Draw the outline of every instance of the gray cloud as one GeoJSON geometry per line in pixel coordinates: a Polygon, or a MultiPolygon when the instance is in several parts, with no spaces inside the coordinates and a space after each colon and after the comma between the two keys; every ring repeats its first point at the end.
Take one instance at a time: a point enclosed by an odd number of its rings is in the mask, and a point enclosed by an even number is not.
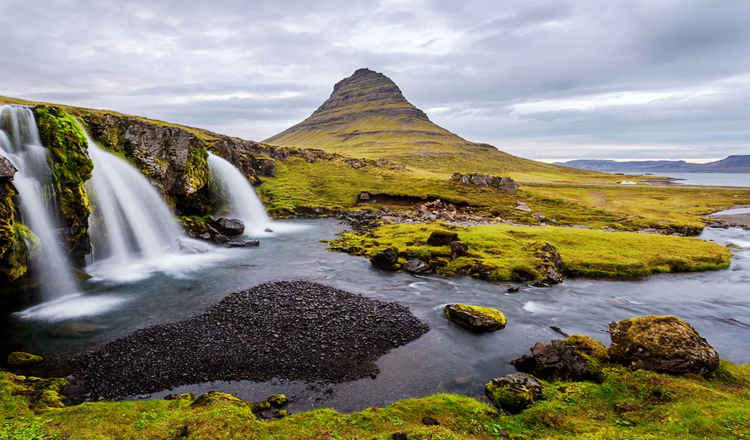
{"type": "Polygon", "coordinates": [[[541,159],[588,157],[655,158],[703,158],[750,153],[750,32],[750,4],[744,0],[703,1],[699,0],[531,0],[524,2],[477,0],[390,0],[303,2],[292,0],[244,2],[238,0],[188,1],[41,0],[37,1],[7,0],[0,3],[0,29],[4,29],[4,42],[0,47],[0,94],[125,112],[201,127],[249,139],[264,139],[307,116],[328,97],[334,83],[365,66],[391,76],[412,103],[427,111],[432,120],[467,139],[493,144],[510,153],[541,159]]]}

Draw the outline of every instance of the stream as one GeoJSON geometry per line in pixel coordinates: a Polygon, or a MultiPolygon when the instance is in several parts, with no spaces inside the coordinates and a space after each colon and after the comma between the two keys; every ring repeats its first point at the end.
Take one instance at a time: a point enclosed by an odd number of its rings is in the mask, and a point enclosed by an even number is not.
{"type": "Polygon", "coordinates": [[[96,278],[83,283],[84,294],[36,315],[11,313],[1,319],[0,355],[17,349],[38,354],[66,356],[88,350],[144,327],[179,320],[198,314],[227,295],[266,281],[300,279],[315,281],[375,299],[398,302],[409,307],[416,316],[429,324],[432,330],[419,339],[378,359],[379,376],[336,385],[282,381],[264,382],[218,382],[190,385],[146,396],[130,396],[134,399],[158,398],[170,393],[219,391],[235,393],[241,398],[253,401],[264,400],[269,394],[284,393],[292,399],[289,410],[298,411],[323,406],[347,412],[374,406],[384,406],[396,400],[445,392],[481,396],[488,380],[514,371],[506,362],[527,353],[536,342],[563,338],[549,327],[554,325],[569,334],[586,334],[609,345],[607,330],[609,321],[652,314],[673,314],[693,325],[724,358],[737,363],[750,363],[750,263],[750,232],[739,229],[706,229],[701,238],[723,244],[736,244],[731,269],[699,273],[657,275],[639,279],[624,280],[572,279],[548,288],[534,288],[519,284],[481,281],[469,277],[451,278],[375,270],[365,258],[327,251],[321,240],[333,240],[344,227],[332,219],[277,221],[279,228],[289,232],[264,236],[259,247],[217,250],[210,256],[186,256],[179,264],[167,265],[145,277],[135,276],[126,281],[96,278]],[[456,302],[500,308],[509,321],[506,329],[488,334],[474,334],[444,319],[443,306],[456,302]],[[510,284],[522,287],[518,293],[505,293],[510,284]]]}

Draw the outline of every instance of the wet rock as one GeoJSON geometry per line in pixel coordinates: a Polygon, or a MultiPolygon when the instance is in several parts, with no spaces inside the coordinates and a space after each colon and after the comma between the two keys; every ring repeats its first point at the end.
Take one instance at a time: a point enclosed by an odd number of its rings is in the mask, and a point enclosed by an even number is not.
{"type": "Polygon", "coordinates": [[[264,231],[265,232],[269,233],[273,233],[274,231],[269,228],[265,228],[264,231]]]}
{"type": "Polygon", "coordinates": [[[371,264],[375,267],[383,269],[389,269],[393,270],[400,269],[400,265],[398,263],[398,259],[399,253],[397,248],[388,248],[383,251],[373,256],[370,260],[371,264]]]}
{"type": "Polygon", "coordinates": [[[461,304],[451,304],[444,308],[447,319],[453,322],[473,331],[480,332],[494,331],[503,329],[507,322],[505,315],[498,310],[492,308],[461,304]]]}
{"type": "Polygon", "coordinates": [[[546,380],[572,380],[576,381],[589,380],[601,383],[604,379],[601,368],[600,363],[607,358],[605,346],[592,338],[580,335],[575,335],[564,340],[554,340],[550,343],[538,342],[531,350],[531,355],[526,355],[510,362],[519,372],[528,373],[546,380]]]}
{"type": "Polygon", "coordinates": [[[173,244],[166,250],[171,253],[188,254],[194,254],[205,253],[209,251],[209,249],[206,245],[195,240],[186,240],[177,238],[173,244]]]}
{"type": "Polygon", "coordinates": [[[464,243],[457,241],[450,242],[451,258],[454,259],[467,255],[469,251],[469,246],[464,243]]]}
{"type": "Polygon", "coordinates": [[[267,398],[267,402],[272,406],[278,408],[280,408],[284,406],[288,403],[288,401],[287,397],[283,394],[276,394],[272,395],[267,398]]]}
{"type": "Polygon", "coordinates": [[[223,235],[230,236],[240,235],[244,233],[245,229],[244,221],[238,219],[220,218],[212,222],[212,226],[217,230],[223,235]]]}
{"type": "Polygon", "coordinates": [[[247,241],[231,241],[227,243],[226,243],[228,247],[232,248],[249,247],[255,247],[259,246],[260,242],[257,240],[249,240],[247,241]]]}
{"type": "Polygon", "coordinates": [[[230,239],[226,236],[221,234],[214,236],[214,241],[218,244],[225,244],[229,243],[230,239]]]}
{"type": "Polygon", "coordinates": [[[418,274],[426,272],[428,270],[428,266],[422,261],[418,259],[410,259],[404,268],[407,272],[414,273],[418,274]]]}
{"type": "Polygon", "coordinates": [[[44,361],[43,357],[28,353],[24,352],[17,352],[10,353],[6,361],[7,364],[17,366],[23,366],[36,364],[40,363],[44,361]]]}
{"type": "Polygon", "coordinates": [[[612,343],[607,351],[611,360],[626,366],[637,366],[647,370],[681,374],[687,373],[704,374],[714,371],[719,365],[719,355],[695,329],[687,323],[674,316],[645,316],[610,323],[609,327],[612,343]]]}
{"type": "Polygon", "coordinates": [[[518,286],[511,286],[507,288],[506,292],[509,293],[516,293],[520,291],[520,287],[518,286]]]}
{"type": "Polygon", "coordinates": [[[452,242],[458,240],[458,235],[455,233],[444,231],[433,231],[427,240],[427,244],[433,246],[448,246],[452,242]]]}
{"type": "Polygon", "coordinates": [[[17,171],[18,171],[12,163],[5,157],[0,155],[0,179],[7,180],[12,179],[17,171]]]}
{"type": "Polygon", "coordinates": [[[542,384],[534,377],[524,373],[512,373],[492,380],[485,386],[485,393],[490,400],[499,408],[511,414],[519,413],[529,407],[542,398],[542,384]]]}
{"type": "Polygon", "coordinates": [[[434,418],[425,416],[425,417],[422,418],[422,423],[427,426],[436,426],[440,425],[439,421],[434,418]]]}

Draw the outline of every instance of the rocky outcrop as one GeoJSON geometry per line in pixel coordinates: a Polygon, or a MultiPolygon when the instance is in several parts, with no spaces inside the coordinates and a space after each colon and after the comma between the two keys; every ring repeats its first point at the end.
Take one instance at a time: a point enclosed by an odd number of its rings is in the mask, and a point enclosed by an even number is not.
{"type": "Polygon", "coordinates": [[[388,248],[378,253],[371,258],[370,261],[373,266],[382,269],[397,270],[401,268],[400,264],[398,262],[399,257],[399,253],[398,249],[394,247],[395,248],[388,248]]]}
{"type": "Polygon", "coordinates": [[[484,332],[500,330],[506,327],[507,320],[504,314],[499,310],[487,307],[461,304],[451,304],[444,307],[445,314],[447,319],[470,330],[477,332],[484,332]]]}
{"type": "Polygon", "coordinates": [[[502,177],[476,173],[477,174],[465,174],[455,173],[450,177],[454,180],[467,184],[472,184],[481,187],[495,187],[509,194],[515,194],[519,188],[518,184],[510,177],[502,177]]]}
{"type": "Polygon", "coordinates": [[[587,380],[602,382],[604,378],[600,364],[607,359],[607,350],[605,346],[592,338],[580,335],[574,335],[564,340],[554,340],[549,343],[539,342],[531,349],[531,355],[525,355],[510,362],[520,372],[528,373],[546,380],[571,380],[576,381],[587,380]]]}
{"type": "Polygon", "coordinates": [[[531,406],[542,398],[543,387],[541,383],[534,377],[524,373],[512,373],[493,380],[486,384],[485,389],[485,393],[495,406],[509,413],[514,414],[518,413],[531,406]]]}
{"type": "Polygon", "coordinates": [[[564,268],[564,263],[557,249],[550,243],[546,242],[547,243],[534,243],[530,248],[534,250],[534,256],[540,259],[541,263],[537,268],[538,273],[542,278],[542,283],[553,284],[558,284],[564,282],[564,277],[562,273],[564,268]]]}
{"type": "Polygon", "coordinates": [[[689,373],[704,374],[714,371],[719,365],[719,355],[691,325],[674,316],[645,316],[610,323],[609,327],[612,343],[608,350],[609,358],[614,362],[627,366],[634,366],[649,370],[679,374],[689,373]]]}
{"type": "MultiPolygon", "coordinates": [[[[0,156],[0,278],[6,285],[15,281],[26,274],[28,268],[24,262],[26,253],[26,243],[18,232],[20,225],[15,222],[15,198],[17,191],[13,185],[12,180],[17,170],[7,158],[0,156]]],[[[23,228],[30,233],[27,228],[23,228]]]]}

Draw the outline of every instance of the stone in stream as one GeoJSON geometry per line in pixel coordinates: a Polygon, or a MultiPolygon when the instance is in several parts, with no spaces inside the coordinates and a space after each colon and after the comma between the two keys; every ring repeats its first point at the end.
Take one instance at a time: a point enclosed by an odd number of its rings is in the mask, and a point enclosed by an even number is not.
{"type": "Polygon", "coordinates": [[[505,315],[501,311],[487,307],[459,304],[452,304],[444,307],[446,318],[451,321],[473,331],[480,332],[494,331],[503,329],[507,322],[505,315]]]}
{"type": "Polygon", "coordinates": [[[222,234],[228,236],[240,235],[244,233],[245,229],[244,221],[238,219],[220,218],[213,221],[212,226],[218,230],[222,234]]]}
{"type": "Polygon", "coordinates": [[[288,401],[287,397],[283,394],[276,394],[272,395],[267,398],[267,402],[272,406],[278,408],[280,408],[284,406],[288,403],[288,401]]]}
{"type": "Polygon", "coordinates": [[[542,384],[534,377],[524,373],[512,373],[493,380],[486,384],[485,389],[485,393],[490,400],[499,408],[511,414],[519,413],[529,407],[542,398],[542,384]]]}
{"type": "Polygon", "coordinates": [[[371,264],[375,267],[385,269],[390,269],[395,270],[400,269],[400,265],[398,263],[399,252],[397,248],[388,248],[373,256],[370,260],[371,264]]]}
{"type": "Polygon", "coordinates": [[[260,242],[257,240],[249,240],[247,241],[237,241],[235,242],[231,241],[227,243],[226,243],[228,247],[232,248],[241,247],[255,247],[259,246],[260,242]]]}
{"type": "Polygon", "coordinates": [[[224,235],[219,234],[219,235],[214,236],[214,241],[218,244],[226,244],[230,241],[228,237],[224,235]]]}
{"type": "Polygon", "coordinates": [[[427,265],[422,261],[418,259],[410,259],[404,268],[407,272],[419,274],[424,272],[428,270],[427,265]]]}
{"type": "Polygon", "coordinates": [[[209,248],[205,245],[194,240],[190,241],[185,240],[177,238],[171,246],[166,251],[171,253],[188,254],[194,254],[205,253],[209,251],[209,248]]]}
{"type": "Polygon", "coordinates": [[[537,377],[547,380],[572,380],[576,381],[589,380],[601,383],[604,379],[600,363],[607,360],[607,349],[604,345],[590,337],[579,335],[574,335],[564,340],[554,340],[549,343],[539,342],[531,349],[531,355],[525,355],[509,362],[520,372],[532,374],[537,377]]]}
{"type": "Polygon", "coordinates": [[[36,355],[24,352],[17,352],[10,353],[6,361],[7,364],[17,366],[21,366],[37,364],[43,362],[44,358],[36,355]]]}
{"type": "Polygon", "coordinates": [[[720,359],[717,351],[706,342],[691,325],[674,316],[645,316],[618,321],[610,323],[609,327],[612,343],[608,349],[609,358],[614,362],[627,366],[636,365],[647,370],[680,374],[688,373],[705,374],[714,371],[719,365],[720,359]]]}

